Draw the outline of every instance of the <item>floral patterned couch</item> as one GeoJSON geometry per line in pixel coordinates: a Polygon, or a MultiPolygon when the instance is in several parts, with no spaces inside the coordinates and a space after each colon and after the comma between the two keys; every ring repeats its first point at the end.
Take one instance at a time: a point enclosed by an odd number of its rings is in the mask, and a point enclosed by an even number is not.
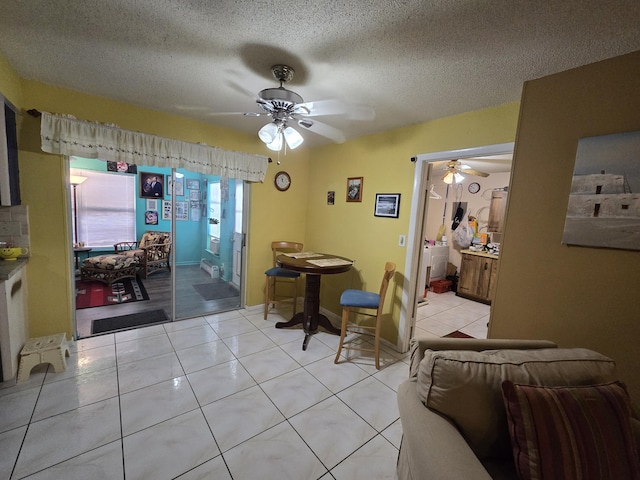
{"type": "Polygon", "coordinates": [[[123,278],[135,278],[138,270],[139,262],[138,258],[122,255],[107,254],[87,258],[83,262],[80,270],[82,281],[99,281],[109,285],[123,278]]]}
{"type": "Polygon", "coordinates": [[[171,271],[170,260],[172,241],[170,232],[150,231],[146,231],[139,242],[120,242],[115,244],[114,248],[116,255],[123,256],[137,260],[139,271],[142,277],[145,278],[152,273],[164,270],[171,271]]]}

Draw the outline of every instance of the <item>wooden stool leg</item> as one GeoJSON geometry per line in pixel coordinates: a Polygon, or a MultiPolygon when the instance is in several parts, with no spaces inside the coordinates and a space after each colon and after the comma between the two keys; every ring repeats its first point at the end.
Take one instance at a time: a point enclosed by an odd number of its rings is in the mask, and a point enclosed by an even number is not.
{"type": "Polygon", "coordinates": [[[343,344],[346,334],[349,316],[349,311],[350,311],[349,307],[343,307],[342,316],[341,334],[338,348],[334,363],[338,363],[343,346],[343,344]]]}

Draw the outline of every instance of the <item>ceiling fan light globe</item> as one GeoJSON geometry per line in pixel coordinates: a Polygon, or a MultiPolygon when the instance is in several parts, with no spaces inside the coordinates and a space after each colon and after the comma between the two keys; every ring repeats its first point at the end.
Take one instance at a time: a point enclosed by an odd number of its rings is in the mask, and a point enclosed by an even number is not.
{"type": "Polygon", "coordinates": [[[301,145],[304,141],[303,137],[302,137],[298,131],[289,126],[284,129],[284,137],[287,144],[290,149],[294,149],[301,145]]]}
{"type": "Polygon", "coordinates": [[[448,184],[452,184],[454,181],[454,174],[450,171],[444,175],[442,179],[444,183],[448,184]]]}
{"type": "Polygon", "coordinates": [[[457,172],[454,175],[454,183],[462,183],[462,182],[465,178],[463,175],[457,172]]]}
{"type": "Polygon", "coordinates": [[[274,151],[279,151],[282,149],[283,141],[282,136],[279,132],[272,142],[266,144],[267,148],[274,151]]]}
{"type": "Polygon", "coordinates": [[[274,141],[278,135],[279,131],[278,127],[275,123],[271,122],[265,125],[258,131],[258,135],[261,141],[268,145],[274,141]]]}

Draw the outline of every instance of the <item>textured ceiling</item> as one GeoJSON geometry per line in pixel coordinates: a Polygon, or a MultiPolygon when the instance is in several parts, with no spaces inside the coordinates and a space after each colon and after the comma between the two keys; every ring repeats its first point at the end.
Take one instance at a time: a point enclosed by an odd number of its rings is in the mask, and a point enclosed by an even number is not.
{"type": "MultiPolygon", "coordinates": [[[[295,68],[296,76],[287,86],[308,101],[332,98],[373,107],[377,115],[374,121],[358,122],[335,116],[320,117],[324,122],[342,130],[347,139],[459,113],[519,100],[524,81],[640,49],[640,0],[599,1],[587,0],[388,0],[384,1],[218,0],[53,0],[43,1],[7,0],[0,3],[0,49],[20,76],[160,111],[172,112],[255,134],[266,119],[211,113],[259,111],[250,93],[278,85],[269,72],[272,64],[285,63],[295,68]]],[[[303,132],[308,146],[321,145],[329,141],[311,132],[303,132]]]]}

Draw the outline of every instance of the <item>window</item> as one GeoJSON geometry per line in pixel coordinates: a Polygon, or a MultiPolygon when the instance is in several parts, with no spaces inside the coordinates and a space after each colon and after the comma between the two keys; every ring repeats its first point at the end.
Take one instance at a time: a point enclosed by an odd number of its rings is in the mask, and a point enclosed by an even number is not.
{"type": "MultiPolygon", "coordinates": [[[[93,248],[107,247],[111,249],[115,243],[123,241],[136,241],[135,180],[137,176],[121,174],[101,172],[90,170],[71,169],[71,175],[77,175],[88,178],[84,182],[76,187],[77,209],[78,242],[84,242],[86,246],[93,248]]],[[[72,201],[72,216],[75,215],[72,201]]]]}
{"type": "Polygon", "coordinates": [[[235,220],[234,233],[242,233],[242,227],[243,219],[242,215],[243,209],[243,180],[236,180],[235,191],[235,220]]]}
{"type": "Polygon", "coordinates": [[[209,236],[220,239],[221,204],[221,190],[219,182],[210,182],[209,187],[209,236]]]}

